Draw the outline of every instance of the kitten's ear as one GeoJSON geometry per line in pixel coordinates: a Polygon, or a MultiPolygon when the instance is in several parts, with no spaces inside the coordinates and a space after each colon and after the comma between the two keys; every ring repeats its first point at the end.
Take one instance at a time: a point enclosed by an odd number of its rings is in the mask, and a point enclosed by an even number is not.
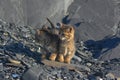
{"type": "Polygon", "coordinates": [[[73,27],[70,27],[69,30],[69,32],[72,32],[73,31],[73,27]]]}
{"type": "Polygon", "coordinates": [[[66,25],[62,23],[58,23],[60,24],[60,28],[64,28],[65,26],[66,25]]]}

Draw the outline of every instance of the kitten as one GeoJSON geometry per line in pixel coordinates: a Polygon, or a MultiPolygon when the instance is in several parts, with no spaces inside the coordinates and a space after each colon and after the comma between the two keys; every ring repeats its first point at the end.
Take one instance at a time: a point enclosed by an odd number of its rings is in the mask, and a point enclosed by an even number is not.
{"type": "MultiPolygon", "coordinates": [[[[42,47],[42,51],[41,51],[43,55],[42,54],[42,59],[46,58],[47,55],[48,57],[48,53],[52,53],[51,54],[49,57],[49,59],[53,61],[54,60],[56,59],[58,51],[59,38],[57,34],[55,33],[51,33],[53,32],[51,31],[55,29],[47,28],[43,27],[45,28],[39,29],[37,30],[35,34],[35,38],[36,42],[38,42],[42,47]]],[[[56,29],[55,30],[56,32],[56,29]]]]}
{"type": "Polygon", "coordinates": [[[61,24],[61,27],[59,33],[59,39],[60,37],[59,46],[59,53],[57,57],[57,60],[60,62],[70,63],[71,60],[75,53],[76,47],[75,49],[75,45],[74,34],[75,30],[73,26],[65,25],[66,24],[61,24]]]}

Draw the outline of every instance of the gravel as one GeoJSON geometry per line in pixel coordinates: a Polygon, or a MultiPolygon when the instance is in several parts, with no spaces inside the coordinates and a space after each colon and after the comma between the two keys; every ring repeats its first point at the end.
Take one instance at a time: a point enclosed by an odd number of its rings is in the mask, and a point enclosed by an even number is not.
{"type": "MultiPolygon", "coordinates": [[[[77,51],[74,58],[72,59],[71,63],[75,65],[82,65],[90,68],[90,72],[84,72],[72,71],[68,69],[65,67],[60,68],[47,66],[48,65],[42,65],[44,64],[40,63],[40,57],[41,53],[40,52],[36,52],[38,51],[40,47],[35,43],[34,38],[34,32],[30,32],[32,31],[30,27],[31,26],[18,26],[12,23],[7,23],[3,21],[0,21],[0,80],[98,80],[108,80],[118,78],[120,77],[120,74],[118,74],[120,70],[119,68],[120,64],[120,59],[118,58],[110,60],[105,61],[101,61],[98,59],[94,59],[92,51],[90,50],[92,46],[93,45],[85,46],[84,44],[76,43],[77,49],[77,51]],[[12,58],[12,59],[20,61],[21,63],[18,65],[13,64],[9,62],[8,58],[12,58]]],[[[93,48],[96,49],[97,51],[97,48],[93,48]]]]}

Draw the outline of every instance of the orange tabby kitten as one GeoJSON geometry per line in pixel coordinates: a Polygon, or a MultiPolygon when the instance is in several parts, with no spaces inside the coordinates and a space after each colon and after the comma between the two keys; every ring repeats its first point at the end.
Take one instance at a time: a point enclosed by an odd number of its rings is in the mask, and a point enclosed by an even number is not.
{"type": "Polygon", "coordinates": [[[57,57],[57,60],[60,62],[70,63],[71,60],[75,53],[75,47],[74,34],[75,30],[73,26],[69,26],[69,25],[62,24],[59,32],[60,33],[59,36],[60,39],[59,44],[59,53],[57,57]]]}

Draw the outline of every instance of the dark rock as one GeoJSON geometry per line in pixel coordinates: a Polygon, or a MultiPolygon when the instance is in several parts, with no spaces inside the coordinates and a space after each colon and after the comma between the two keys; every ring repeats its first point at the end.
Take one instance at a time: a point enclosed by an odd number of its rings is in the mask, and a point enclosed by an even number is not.
{"type": "Polygon", "coordinates": [[[30,1],[24,0],[17,1],[13,0],[8,1],[6,0],[0,0],[0,17],[3,19],[0,19],[0,80],[14,80],[19,79],[22,77],[23,80],[95,80],[99,77],[99,80],[104,79],[112,79],[110,74],[105,74],[108,73],[112,73],[116,79],[120,77],[120,58],[119,60],[120,55],[118,54],[120,51],[120,45],[119,30],[119,26],[118,24],[120,19],[119,18],[119,1],[117,0],[112,1],[108,0],[92,0],[94,1],[86,0],[64,0],[60,1],[52,0],[54,1],[48,0],[47,1],[41,0],[28,0],[30,1]],[[35,30],[36,28],[40,28],[42,24],[47,24],[46,17],[48,17],[55,23],[62,21],[63,23],[75,25],[76,32],[75,35],[77,50],[76,54],[72,60],[72,64],[80,66],[83,65],[81,68],[82,69],[88,70],[88,72],[71,71],[64,67],[62,68],[51,67],[42,65],[40,62],[39,54],[41,54],[40,51],[38,53],[37,51],[39,47],[34,41],[34,36],[35,30]],[[19,67],[4,65],[8,62],[7,59],[8,57],[12,57],[13,59],[20,60],[23,66],[19,68],[19,67]],[[100,60],[107,60],[109,61],[103,61],[103,63],[100,62],[100,60]],[[88,69],[84,69],[87,67],[84,65],[88,65],[88,69]],[[27,25],[31,25],[29,26],[23,26],[24,24],[27,25]],[[97,57],[99,57],[99,59],[93,59],[97,57]],[[11,23],[6,23],[9,22],[11,23]],[[22,26],[17,26],[20,25],[22,26]]]}
{"type": "Polygon", "coordinates": [[[111,73],[109,73],[105,75],[107,79],[108,80],[115,80],[115,76],[111,73]]]}
{"type": "Polygon", "coordinates": [[[89,75],[88,78],[90,80],[96,80],[96,76],[92,75],[89,75]]]}
{"type": "Polygon", "coordinates": [[[0,63],[0,71],[3,71],[3,63],[0,63]]]}
{"type": "Polygon", "coordinates": [[[0,80],[4,80],[5,74],[3,71],[0,71],[0,80]]]}
{"type": "Polygon", "coordinates": [[[13,79],[14,78],[18,78],[20,76],[17,74],[12,74],[13,79]]]}
{"type": "MultiPolygon", "coordinates": [[[[42,67],[38,66],[34,66],[32,67],[25,72],[22,77],[23,80],[39,80],[40,74],[44,73],[43,72],[43,71],[42,67]]],[[[46,75],[45,74],[45,76],[46,76],[46,75]]]]}

